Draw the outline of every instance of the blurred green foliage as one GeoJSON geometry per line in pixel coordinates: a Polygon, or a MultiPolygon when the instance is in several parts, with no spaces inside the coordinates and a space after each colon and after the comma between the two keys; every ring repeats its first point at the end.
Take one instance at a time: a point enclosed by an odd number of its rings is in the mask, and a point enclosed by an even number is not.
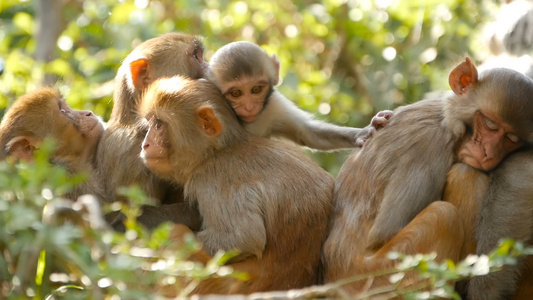
{"type": "Polygon", "coordinates": [[[56,299],[108,299],[115,294],[115,299],[153,299],[157,293],[156,284],[173,284],[186,295],[204,278],[230,276],[243,279],[247,277],[222,265],[236,253],[219,253],[206,265],[188,261],[189,256],[201,247],[192,235],[186,236],[183,242],[168,239],[171,233],[171,224],[164,224],[150,233],[135,221],[140,211],[139,206],[147,201],[137,189],[123,191],[133,196],[128,206],[119,207],[127,217],[125,234],[109,230],[105,224],[97,199],[91,196],[80,198],[74,203],[61,197],[74,186],[82,181],[82,176],[74,176],[66,171],[49,163],[48,156],[54,145],[48,141],[38,150],[34,161],[27,163],[0,162],[0,299],[47,299],[51,294],[56,299]]]}
{"type": "MultiPolygon", "coordinates": [[[[257,43],[270,53],[276,53],[282,61],[281,74],[284,80],[278,89],[303,108],[315,114],[319,118],[346,126],[363,127],[377,111],[418,100],[428,91],[447,88],[447,75],[451,67],[466,54],[475,57],[485,47],[480,41],[480,31],[499,3],[494,0],[420,0],[411,1],[389,0],[260,1],[206,0],[193,1],[167,0],[156,1],[66,0],[57,19],[63,29],[58,40],[55,54],[48,63],[38,62],[33,59],[37,46],[37,1],[2,0],[0,4],[0,59],[5,60],[5,72],[0,78],[0,108],[5,108],[17,97],[42,84],[45,74],[55,74],[55,84],[65,95],[70,105],[76,108],[90,109],[107,120],[112,107],[113,78],[121,61],[139,42],[169,31],[181,31],[205,36],[207,61],[217,48],[231,41],[248,40],[257,43]]],[[[349,152],[342,151],[335,153],[310,153],[319,163],[335,175],[349,152]]]]}
{"type": "MultiPolygon", "coordinates": [[[[231,41],[246,40],[257,43],[270,53],[276,53],[282,62],[280,91],[303,108],[326,120],[348,126],[364,127],[377,111],[420,100],[427,91],[447,89],[447,75],[452,65],[467,54],[476,58],[485,51],[480,32],[499,4],[494,0],[408,0],[240,1],[231,0],[159,1],[65,0],[57,19],[61,29],[54,55],[46,62],[34,60],[39,46],[36,35],[38,20],[37,4],[46,0],[29,1],[1,0],[0,9],[0,113],[18,97],[43,84],[47,75],[53,75],[55,86],[61,90],[73,108],[92,110],[107,121],[112,107],[113,78],[123,58],[142,41],[170,31],[183,31],[205,37],[207,61],[217,48],[231,41]]],[[[44,146],[32,164],[0,162],[0,298],[21,299],[32,297],[40,300],[52,294],[57,300],[63,295],[69,299],[108,299],[112,295],[130,299],[154,297],[153,285],[157,282],[171,282],[184,277],[193,279],[192,285],[209,276],[240,276],[220,267],[230,256],[219,253],[207,267],[187,262],[188,255],[198,249],[198,243],[191,238],[179,250],[168,238],[171,228],[165,224],[150,234],[134,221],[144,200],[137,189],[124,190],[131,200],[131,204],[106,209],[121,209],[127,216],[125,235],[95,227],[90,213],[78,202],[66,202],[61,196],[84,178],[49,165],[46,156],[51,147],[44,146]]],[[[421,270],[434,285],[435,296],[451,295],[451,282],[466,277],[480,275],[514,261],[513,256],[531,254],[532,249],[507,241],[488,257],[473,257],[456,265],[449,263],[437,265],[431,256],[393,257],[402,260],[401,271],[421,270]]],[[[334,153],[309,153],[327,169],[336,175],[348,152],[341,151],[334,153]]],[[[394,269],[395,278],[402,280],[394,269]]]]}
{"type": "MultiPolygon", "coordinates": [[[[207,278],[231,276],[244,281],[248,276],[223,265],[238,253],[231,251],[225,253],[219,252],[205,265],[187,259],[202,246],[190,234],[181,242],[171,238],[171,224],[163,224],[150,233],[135,221],[141,205],[148,200],[136,189],[125,189],[123,193],[131,196],[129,205],[117,203],[103,209],[108,210],[120,209],[127,216],[125,233],[114,232],[105,226],[97,199],[91,196],[81,197],[75,202],[62,198],[63,194],[82,181],[83,176],[75,176],[49,163],[48,156],[54,145],[48,141],[38,150],[34,161],[14,163],[8,160],[0,163],[0,299],[166,299],[157,287],[162,283],[174,285],[182,298],[188,295],[198,283],[207,278]]],[[[406,256],[400,253],[389,253],[389,258],[399,262],[394,268],[344,279],[338,282],[286,293],[276,292],[277,298],[267,293],[254,295],[257,299],[288,298],[297,295],[307,299],[323,297],[345,299],[346,295],[340,292],[339,287],[355,281],[368,281],[371,277],[387,276],[392,286],[368,289],[349,299],[364,299],[389,297],[396,295],[406,299],[459,299],[454,290],[454,281],[487,274],[498,270],[508,264],[515,264],[518,256],[533,255],[533,248],[505,239],[490,255],[470,256],[456,264],[449,260],[437,264],[435,254],[406,256]],[[401,283],[409,272],[415,272],[425,280],[403,287],[401,283]]]]}

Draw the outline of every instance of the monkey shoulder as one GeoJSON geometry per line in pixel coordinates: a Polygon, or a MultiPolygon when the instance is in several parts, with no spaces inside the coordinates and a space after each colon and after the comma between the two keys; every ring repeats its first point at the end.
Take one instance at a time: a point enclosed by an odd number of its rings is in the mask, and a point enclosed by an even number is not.
{"type": "Polygon", "coordinates": [[[288,142],[272,139],[257,137],[251,137],[249,141],[237,144],[231,147],[218,151],[215,155],[198,167],[197,172],[203,174],[197,177],[200,177],[209,173],[211,168],[217,171],[210,174],[213,180],[229,180],[252,181],[259,178],[268,179],[273,173],[279,178],[290,178],[299,174],[299,176],[314,176],[318,175],[318,178],[332,178],[332,176],[306,155],[303,152],[300,148],[288,142]],[[239,168],[239,172],[231,172],[230,168],[239,168]],[[218,176],[227,172],[227,174],[222,178],[218,176]]]}
{"type": "Polygon", "coordinates": [[[251,194],[262,203],[275,202],[285,203],[291,206],[295,205],[292,197],[306,198],[311,202],[322,203],[318,206],[330,205],[334,182],[333,176],[319,166],[300,150],[294,146],[268,139],[260,138],[252,138],[250,142],[236,145],[219,152],[213,157],[199,166],[191,178],[186,184],[186,189],[195,193],[198,202],[211,201],[210,197],[217,197],[220,201],[233,203],[233,195],[245,192],[251,194]]]}

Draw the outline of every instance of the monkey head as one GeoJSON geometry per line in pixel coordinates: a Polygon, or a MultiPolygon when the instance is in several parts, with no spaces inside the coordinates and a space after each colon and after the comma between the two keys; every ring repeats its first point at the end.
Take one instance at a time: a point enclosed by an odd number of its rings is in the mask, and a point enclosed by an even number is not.
{"type": "Polygon", "coordinates": [[[57,143],[52,158],[60,158],[70,161],[83,160],[94,152],[100,137],[104,130],[104,123],[90,111],[82,110],[74,110],[69,107],[58,91],[50,88],[42,88],[18,98],[5,114],[0,125],[0,141],[3,156],[11,155],[19,159],[29,160],[33,159],[33,152],[45,138],[52,138],[57,143]]]}
{"type": "Polygon", "coordinates": [[[189,173],[208,153],[224,148],[229,142],[246,139],[245,132],[219,90],[211,82],[202,79],[196,80],[180,76],[176,76],[171,78],[161,79],[150,85],[143,99],[140,111],[141,115],[148,124],[148,131],[143,142],[140,155],[146,165],[154,174],[183,184],[189,173]],[[241,136],[237,140],[235,136],[241,136]]]}
{"type": "Polygon", "coordinates": [[[207,74],[207,78],[217,86],[230,104],[241,121],[247,123],[254,122],[267,103],[274,86],[278,84],[279,80],[279,61],[275,55],[268,56],[266,52],[257,45],[249,42],[240,41],[230,43],[219,49],[213,56],[210,61],[207,74]]]}
{"type": "Polygon", "coordinates": [[[125,74],[128,82],[128,86],[131,90],[140,92],[144,90],[149,83],[159,78],[181,75],[193,78],[202,78],[207,68],[207,63],[203,60],[204,48],[202,40],[196,36],[180,33],[168,33],[146,41],[141,44],[127,56],[122,65],[119,74],[125,74]]]}
{"type": "Polygon", "coordinates": [[[495,167],[511,152],[533,142],[533,81],[524,75],[513,70],[500,68],[487,70],[478,76],[477,69],[468,58],[450,73],[449,82],[452,89],[456,95],[447,100],[445,115],[449,126],[458,134],[466,133],[465,138],[459,149],[458,156],[459,160],[475,168],[487,171],[495,167]]]}
{"type": "Polygon", "coordinates": [[[203,78],[208,65],[203,58],[204,50],[203,43],[200,37],[181,33],[168,33],[148,40],[139,45],[126,57],[118,71],[115,80],[116,87],[113,97],[114,105],[109,122],[109,127],[114,128],[116,124],[122,126],[135,127],[138,120],[138,104],[147,86],[158,78],[171,77],[175,75],[180,75],[195,78],[203,78]]]}

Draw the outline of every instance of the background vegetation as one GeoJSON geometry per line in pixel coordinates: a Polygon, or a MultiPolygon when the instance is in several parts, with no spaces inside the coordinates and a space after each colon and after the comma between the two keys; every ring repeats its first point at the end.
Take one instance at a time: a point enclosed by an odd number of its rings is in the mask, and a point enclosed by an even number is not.
{"type": "MultiPolygon", "coordinates": [[[[499,3],[495,0],[346,0],[252,1],[218,0],[180,1],[121,0],[44,0],[28,1],[0,0],[0,115],[16,98],[41,85],[54,85],[62,91],[73,108],[92,110],[107,121],[112,108],[113,78],[123,58],[142,41],[170,31],[181,31],[204,36],[208,59],[217,48],[231,41],[246,40],[259,44],[270,53],[275,53],[281,58],[283,82],[279,89],[301,107],[322,118],[338,124],[360,127],[365,126],[376,112],[421,99],[429,91],[448,89],[447,74],[452,66],[468,54],[478,62],[486,60],[488,46],[482,35],[486,23],[491,22],[499,3]]],[[[132,201],[129,206],[103,208],[107,210],[121,209],[128,216],[126,235],[103,229],[98,213],[93,210],[95,199],[88,198],[72,203],[61,197],[81,177],[70,177],[65,171],[49,165],[46,154],[50,147],[43,147],[33,163],[27,164],[0,163],[0,299],[118,299],[155,298],[155,283],[180,283],[184,295],[203,278],[217,276],[243,276],[221,266],[231,254],[218,254],[207,267],[186,261],[187,257],[200,246],[191,238],[179,244],[169,240],[170,227],[166,224],[151,233],[147,232],[134,221],[144,197],[135,189],[125,191],[132,201]]],[[[485,274],[515,260],[514,255],[533,254],[533,250],[507,240],[489,256],[472,257],[456,265],[450,262],[438,266],[431,256],[395,257],[403,261],[400,271],[419,270],[428,278],[424,285],[394,292],[410,298],[451,297],[453,282],[461,278],[485,274]]],[[[325,169],[336,175],[348,152],[310,153],[325,169]]],[[[309,297],[331,295],[339,284],[304,291],[309,297]]],[[[399,284],[404,274],[390,269],[391,279],[399,284]]],[[[368,291],[363,297],[391,291],[368,291]]]]}
{"type": "MultiPolygon", "coordinates": [[[[0,77],[0,109],[4,109],[19,96],[43,84],[52,84],[60,88],[73,108],[90,109],[107,120],[112,107],[113,78],[122,59],[140,42],[169,31],[182,31],[205,37],[207,61],[217,48],[231,41],[246,40],[257,43],[270,53],[275,53],[281,58],[283,82],[278,89],[301,107],[321,118],[339,124],[358,127],[365,126],[377,111],[418,100],[428,91],[447,89],[447,75],[453,65],[467,54],[480,62],[486,54],[486,45],[481,34],[485,24],[491,20],[499,3],[494,0],[400,0],[248,1],[224,0],[173,1],[127,0],[47,0],[31,1],[1,0],[0,5],[0,65],[4,73],[0,77]]],[[[311,153],[320,164],[335,175],[348,152],[334,153],[311,153]]]]}

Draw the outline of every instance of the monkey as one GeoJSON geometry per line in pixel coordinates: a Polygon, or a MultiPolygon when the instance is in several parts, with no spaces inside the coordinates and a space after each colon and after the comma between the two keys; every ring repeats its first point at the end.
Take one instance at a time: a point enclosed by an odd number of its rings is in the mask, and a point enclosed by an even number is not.
{"type": "MultiPolygon", "coordinates": [[[[454,95],[445,99],[427,99],[396,109],[390,122],[364,145],[361,151],[351,153],[341,168],[335,183],[334,200],[335,205],[328,235],[324,244],[323,257],[325,268],[325,282],[331,282],[358,272],[358,265],[351,262],[359,256],[370,256],[374,254],[397,234],[404,226],[420,217],[419,212],[433,202],[442,199],[448,172],[454,163],[461,162],[484,172],[490,172],[508,154],[530,144],[533,140],[531,130],[533,126],[533,106],[529,97],[533,92],[533,81],[520,73],[507,69],[490,69],[478,75],[477,69],[470,59],[463,61],[450,72],[449,83],[454,95]]],[[[414,251],[419,247],[436,242],[439,236],[429,240],[412,240],[414,251]]]]}
{"type": "Polygon", "coordinates": [[[332,206],[333,176],[320,167],[296,146],[276,140],[251,135],[240,125],[231,107],[217,87],[205,79],[194,80],[181,75],[153,82],[144,95],[141,108],[141,115],[148,124],[148,131],[142,143],[141,157],[147,167],[155,174],[183,187],[186,200],[197,203],[202,220],[201,230],[195,235],[202,244],[205,255],[212,256],[219,250],[237,249],[241,253],[230,261],[230,266],[250,271],[250,280],[231,284],[216,284],[211,281],[200,283],[194,293],[202,294],[209,293],[230,294],[298,288],[315,284],[318,279],[318,270],[321,247],[332,206]]]}
{"type": "MultiPolygon", "coordinates": [[[[454,204],[461,213],[461,218],[465,228],[465,235],[469,236],[470,242],[465,245],[461,254],[461,258],[465,258],[469,254],[487,254],[498,246],[499,239],[510,238],[528,245],[533,245],[533,187],[528,177],[533,167],[533,151],[529,148],[508,156],[499,167],[487,174],[462,163],[455,164],[448,173],[446,187],[444,193],[444,200],[454,204]]],[[[521,257],[516,265],[506,265],[500,271],[483,276],[475,277],[465,282],[460,282],[456,288],[464,299],[510,299],[516,293],[524,295],[522,299],[527,299],[527,293],[533,293],[530,281],[533,275],[532,266],[532,257],[521,257]],[[518,285],[520,279],[522,284],[518,285]]]]}
{"type": "Polygon", "coordinates": [[[103,197],[103,192],[94,176],[93,161],[100,138],[104,131],[105,125],[101,118],[90,111],[84,110],[75,110],[71,109],[59,92],[53,88],[43,87],[20,97],[9,107],[0,124],[0,159],[11,157],[18,160],[31,161],[33,160],[35,150],[39,148],[43,141],[48,138],[53,139],[55,143],[55,148],[50,158],[52,163],[63,167],[72,174],[83,173],[88,174],[88,180],[64,196],[74,201],[80,196],[86,194],[91,194],[97,197],[103,197]]]}
{"type": "MultiPolygon", "coordinates": [[[[107,128],[101,139],[97,152],[96,165],[106,197],[110,201],[123,200],[117,193],[117,188],[123,186],[138,185],[145,194],[156,201],[155,206],[145,206],[143,212],[138,221],[150,229],[155,227],[164,221],[183,222],[193,228],[197,228],[200,223],[194,208],[189,205],[183,204],[181,188],[173,186],[153,175],[144,165],[139,156],[141,144],[146,132],[142,125],[138,116],[138,104],[143,93],[148,85],[155,80],[162,77],[168,77],[179,74],[193,78],[203,77],[208,64],[203,60],[204,46],[200,37],[181,33],[169,33],[147,40],[135,48],[125,59],[119,69],[115,78],[116,85],[113,97],[114,104],[107,128]],[[165,203],[166,199],[174,199],[177,203],[165,203]]],[[[109,215],[108,219],[115,229],[123,230],[122,216],[109,215]]]]}
{"type": "Polygon", "coordinates": [[[243,41],[228,43],[216,51],[208,63],[207,78],[217,86],[231,105],[241,123],[247,131],[258,136],[267,137],[271,136],[288,138],[298,144],[314,149],[327,151],[348,148],[361,147],[368,138],[379,128],[384,127],[393,113],[390,111],[383,111],[379,113],[372,119],[371,124],[363,129],[339,126],[314,119],[312,115],[298,108],[295,104],[274,88],[279,82],[279,75],[280,63],[276,55],[270,56],[256,44],[243,41]]]}

